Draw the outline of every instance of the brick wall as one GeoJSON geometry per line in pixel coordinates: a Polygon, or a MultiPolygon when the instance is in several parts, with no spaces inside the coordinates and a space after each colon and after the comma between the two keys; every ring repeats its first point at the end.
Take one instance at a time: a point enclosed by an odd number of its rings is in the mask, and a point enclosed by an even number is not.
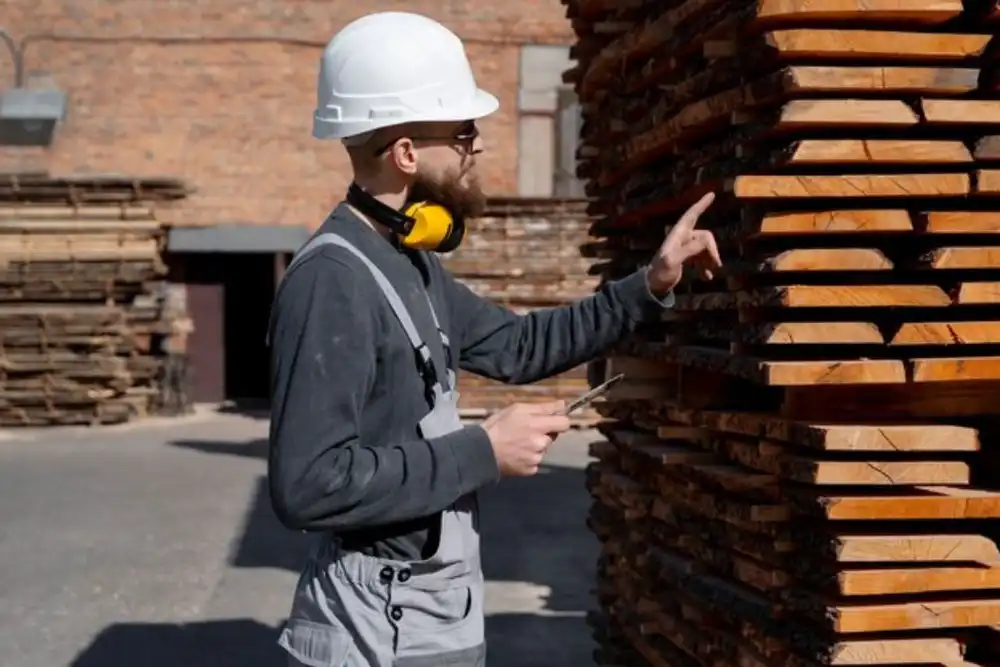
{"type": "MultiPolygon", "coordinates": [[[[488,151],[481,163],[490,193],[513,194],[517,187],[517,102],[519,51],[521,44],[569,44],[572,35],[559,0],[472,0],[468,2],[304,0],[4,0],[2,26],[17,40],[35,36],[26,53],[27,70],[37,85],[50,78],[69,94],[69,113],[49,150],[0,148],[0,170],[48,170],[55,174],[108,172],[184,177],[199,193],[169,216],[176,224],[247,223],[316,225],[343,191],[348,177],[346,158],[337,142],[317,142],[310,135],[319,54],[333,33],[356,16],[378,9],[406,9],[429,14],[455,30],[465,41],[480,84],[501,98],[501,110],[482,123],[488,151]]],[[[9,59],[1,58],[0,73],[5,88],[12,78],[9,59]]]]}

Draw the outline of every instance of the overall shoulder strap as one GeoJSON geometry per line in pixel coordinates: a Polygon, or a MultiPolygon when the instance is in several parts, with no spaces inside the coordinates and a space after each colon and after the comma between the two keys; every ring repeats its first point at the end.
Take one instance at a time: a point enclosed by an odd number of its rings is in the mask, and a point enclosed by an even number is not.
{"type": "MultiPolygon", "coordinates": [[[[366,266],[386,298],[394,314],[401,325],[418,357],[421,373],[431,392],[434,385],[440,383],[447,391],[448,374],[446,368],[437,369],[429,348],[420,335],[409,312],[398,293],[383,272],[362,251],[337,233],[323,233],[313,238],[298,251],[285,272],[289,271],[313,251],[325,246],[334,245],[349,251],[366,266]]],[[[441,334],[443,344],[448,345],[428,295],[428,302],[435,326],[441,334]]]]}

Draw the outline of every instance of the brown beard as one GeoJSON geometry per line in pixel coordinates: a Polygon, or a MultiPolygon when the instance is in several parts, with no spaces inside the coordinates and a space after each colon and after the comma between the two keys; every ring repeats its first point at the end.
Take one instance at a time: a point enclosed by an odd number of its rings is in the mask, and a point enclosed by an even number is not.
{"type": "Polygon", "coordinates": [[[437,179],[425,174],[418,173],[415,180],[409,189],[407,203],[430,201],[447,208],[453,216],[464,219],[479,217],[485,209],[487,199],[475,174],[470,174],[467,186],[460,183],[460,174],[455,171],[448,171],[442,178],[437,179]]]}

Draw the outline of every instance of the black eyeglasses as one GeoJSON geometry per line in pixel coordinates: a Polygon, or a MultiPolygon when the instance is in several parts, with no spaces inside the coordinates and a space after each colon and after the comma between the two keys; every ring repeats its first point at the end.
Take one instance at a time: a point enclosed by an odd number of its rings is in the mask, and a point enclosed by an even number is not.
{"type": "Polygon", "coordinates": [[[453,134],[446,136],[435,136],[431,135],[415,136],[406,137],[406,135],[397,137],[388,142],[380,148],[374,154],[375,157],[379,157],[387,151],[397,142],[403,138],[409,138],[414,141],[434,141],[451,143],[460,145],[466,149],[471,148],[475,140],[480,136],[479,131],[474,121],[471,121],[464,124],[453,134]]]}

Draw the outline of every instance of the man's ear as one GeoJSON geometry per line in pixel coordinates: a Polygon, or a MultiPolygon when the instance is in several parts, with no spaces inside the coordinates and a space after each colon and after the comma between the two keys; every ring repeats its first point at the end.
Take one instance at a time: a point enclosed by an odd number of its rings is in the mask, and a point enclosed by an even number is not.
{"type": "Polygon", "coordinates": [[[408,174],[415,174],[417,170],[417,152],[413,141],[408,138],[401,138],[393,147],[392,152],[392,156],[396,166],[402,172],[408,174]]]}

